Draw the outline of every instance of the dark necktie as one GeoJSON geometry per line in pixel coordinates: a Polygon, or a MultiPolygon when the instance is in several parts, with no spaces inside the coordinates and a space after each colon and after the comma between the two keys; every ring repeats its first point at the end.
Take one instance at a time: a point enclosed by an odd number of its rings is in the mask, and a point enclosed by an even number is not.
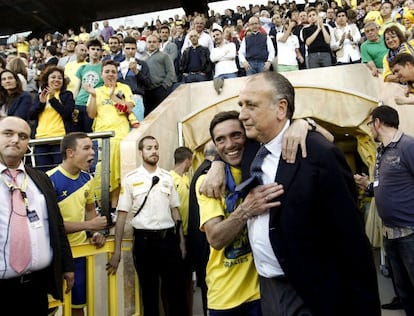
{"type": "Polygon", "coordinates": [[[262,175],[263,175],[262,166],[265,157],[270,153],[268,149],[267,149],[263,144],[258,151],[250,167],[250,175],[251,177],[255,177],[260,184],[263,184],[262,175]]]}
{"type": "Polygon", "coordinates": [[[31,256],[30,235],[26,208],[21,189],[17,184],[16,180],[19,172],[19,170],[9,170],[5,172],[12,179],[12,186],[10,190],[11,196],[10,236],[10,265],[16,272],[20,273],[27,267],[31,260],[31,256]]]}

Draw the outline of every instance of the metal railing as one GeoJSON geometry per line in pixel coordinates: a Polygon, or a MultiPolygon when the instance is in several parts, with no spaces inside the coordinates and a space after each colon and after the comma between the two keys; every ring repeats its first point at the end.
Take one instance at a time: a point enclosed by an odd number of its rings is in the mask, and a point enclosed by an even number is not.
{"type": "MultiPolygon", "coordinates": [[[[86,306],[86,314],[92,316],[98,315],[96,309],[97,299],[95,293],[95,283],[98,281],[102,283],[98,284],[103,288],[105,285],[105,280],[100,279],[98,280],[95,279],[95,269],[96,257],[101,254],[106,254],[106,261],[108,261],[114,251],[115,244],[113,239],[108,239],[102,248],[96,248],[95,246],[88,243],[77,245],[71,247],[74,258],[85,257],[86,259],[86,289],[87,293],[86,306]]],[[[107,275],[106,285],[107,295],[107,314],[109,316],[117,316],[119,303],[118,299],[117,276],[120,272],[118,270],[118,273],[114,275],[107,275]]],[[[68,294],[64,294],[63,302],[52,298],[49,301],[49,308],[58,307],[62,307],[62,316],[72,316],[71,293],[70,291],[68,294]]],[[[140,297],[137,274],[135,272],[135,284],[134,293],[135,303],[135,311],[134,316],[138,316],[142,315],[140,297]]],[[[132,239],[123,239],[122,251],[131,251],[132,247],[132,239]]],[[[99,307],[103,310],[103,305],[99,307]]],[[[63,288],[66,289],[66,283],[63,288]]]]}

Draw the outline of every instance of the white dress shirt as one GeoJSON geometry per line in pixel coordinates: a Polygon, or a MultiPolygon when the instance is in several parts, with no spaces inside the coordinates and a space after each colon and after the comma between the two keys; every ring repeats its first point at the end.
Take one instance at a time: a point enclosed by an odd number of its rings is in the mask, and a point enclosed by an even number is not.
{"type": "MultiPolygon", "coordinates": [[[[250,243],[254,257],[255,265],[259,275],[268,278],[270,278],[285,275],[275,255],[269,239],[269,211],[266,212],[258,216],[248,220],[248,230],[250,243]]],[[[262,175],[263,184],[268,184],[274,182],[279,162],[281,156],[283,135],[289,126],[291,121],[287,121],[282,131],[275,138],[265,145],[270,152],[265,158],[262,166],[263,176],[262,175]]]]}

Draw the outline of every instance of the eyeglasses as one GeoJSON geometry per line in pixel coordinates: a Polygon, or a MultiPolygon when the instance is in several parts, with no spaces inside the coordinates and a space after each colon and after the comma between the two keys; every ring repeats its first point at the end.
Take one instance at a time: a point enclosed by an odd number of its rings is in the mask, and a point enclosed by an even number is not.
{"type": "Polygon", "coordinates": [[[373,124],[375,120],[372,120],[368,122],[365,124],[369,127],[372,123],[373,124]]]}

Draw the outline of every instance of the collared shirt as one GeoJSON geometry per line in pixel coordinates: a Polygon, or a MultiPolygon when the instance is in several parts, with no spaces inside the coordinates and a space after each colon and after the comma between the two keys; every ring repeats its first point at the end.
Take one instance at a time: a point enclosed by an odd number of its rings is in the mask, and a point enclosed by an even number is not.
{"type": "Polygon", "coordinates": [[[381,145],[378,149],[375,168],[373,186],[376,205],[378,213],[382,220],[383,224],[390,228],[414,228],[414,138],[399,131],[397,131],[390,143],[386,146],[381,145]]]}
{"type": "MultiPolygon", "coordinates": [[[[43,269],[50,265],[53,254],[50,244],[48,215],[45,197],[25,171],[23,163],[16,169],[24,171],[19,173],[16,180],[20,187],[24,181],[28,181],[25,190],[27,197],[29,211],[35,211],[40,220],[29,224],[32,258],[31,262],[23,273],[26,273],[43,269]]],[[[9,260],[10,233],[9,228],[10,215],[11,195],[8,184],[10,184],[11,179],[7,175],[2,172],[6,170],[6,166],[0,163],[0,198],[2,201],[0,207],[0,279],[17,277],[19,275],[10,267],[9,260]]]]}
{"type": "MultiPolygon", "coordinates": [[[[269,239],[269,211],[247,221],[248,226],[249,238],[255,260],[256,269],[261,276],[268,278],[284,275],[284,273],[275,255],[269,239]]],[[[289,126],[291,121],[287,121],[283,129],[275,138],[265,145],[270,152],[265,158],[262,166],[263,174],[262,180],[264,184],[274,183],[279,162],[281,156],[283,135],[289,126]]]]}
{"type": "Polygon", "coordinates": [[[142,165],[140,167],[127,174],[122,181],[121,190],[117,210],[136,213],[142,204],[147,194],[149,194],[144,206],[138,215],[132,218],[131,223],[134,228],[138,229],[157,230],[170,228],[175,225],[174,221],[172,217],[171,208],[179,207],[180,203],[178,194],[175,189],[173,179],[169,172],[163,169],[159,168],[153,173],[149,173],[142,165]],[[150,191],[153,176],[158,176],[160,180],[150,191]]]}

